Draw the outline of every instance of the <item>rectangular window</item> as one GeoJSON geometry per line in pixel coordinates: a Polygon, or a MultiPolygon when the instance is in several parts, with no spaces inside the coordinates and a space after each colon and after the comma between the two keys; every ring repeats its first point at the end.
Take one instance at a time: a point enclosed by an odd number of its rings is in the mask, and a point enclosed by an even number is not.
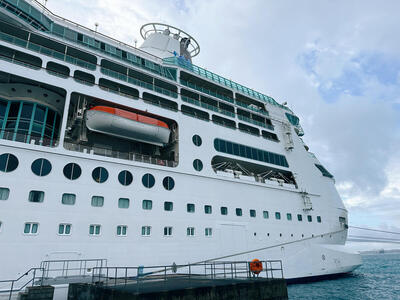
{"type": "Polygon", "coordinates": [[[204,208],[205,214],[211,214],[212,212],[212,206],[210,205],[205,205],[204,208]]]}
{"type": "Polygon", "coordinates": [[[143,200],[142,204],[142,208],[145,210],[151,210],[152,208],[152,200],[143,200]]]}
{"type": "Polygon", "coordinates": [[[142,236],[150,236],[151,234],[151,226],[142,226],[141,233],[142,236]]]}
{"type": "Polygon", "coordinates": [[[59,224],[58,233],[60,235],[70,235],[71,233],[71,226],[73,225],[69,224],[59,224]]]}
{"type": "Polygon", "coordinates": [[[281,215],[280,212],[275,212],[275,217],[278,221],[279,220],[281,219],[281,215]]]}
{"type": "Polygon", "coordinates": [[[228,213],[228,208],[226,207],[221,207],[221,215],[227,215],[228,213]]]}
{"type": "Polygon", "coordinates": [[[30,191],[29,196],[29,202],[34,202],[38,203],[43,202],[44,198],[44,192],[42,191],[30,191]]]}
{"type": "Polygon", "coordinates": [[[292,221],[292,214],[291,213],[287,213],[287,220],[292,221]]]}
{"type": "Polygon", "coordinates": [[[166,202],[168,201],[164,202],[164,210],[167,211],[173,211],[173,203],[171,202],[166,202]]]}
{"type": "Polygon", "coordinates": [[[193,227],[188,227],[187,230],[187,236],[194,236],[195,234],[195,228],[193,227]]]}
{"type": "Polygon", "coordinates": [[[212,228],[205,228],[205,236],[212,236],[212,228]]]}
{"type": "Polygon", "coordinates": [[[121,208],[125,208],[125,209],[129,208],[129,204],[130,200],[127,198],[119,198],[118,203],[118,207],[121,208]]]}
{"type": "Polygon", "coordinates": [[[236,208],[236,215],[238,216],[242,216],[242,209],[240,208],[236,208]]]}
{"type": "Polygon", "coordinates": [[[127,234],[127,226],[125,225],[118,225],[117,228],[117,236],[126,236],[127,234]]]}
{"type": "Polygon", "coordinates": [[[166,227],[164,227],[164,236],[172,236],[172,227],[168,226],[166,227]]]}
{"type": "Polygon", "coordinates": [[[252,209],[250,211],[250,217],[256,217],[256,210],[252,209]]]}
{"type": "Polygon", "coordinates": [[[8,200],[9,196],[9,189],[7,188],[0,188],[0,200],[8,200]]]}
{"type": "Polygon", "coordinates": [[[317,216],[317,222],[320,223],[322,222],[321,217],[322,216],[317,216]]]}
{"type": "Polygon", "coordinates": [[[24,234],[27,234],[34,235],[38,233],[38,228],[39,224],[38,223],[34,223],[28,222],[30,223],[25,223],[24,228],[24,234]]]}
{"type": "Polygon", "coordinates": [[[76,195],[74,194],[64,193],[62,196],[62,204],[67,205],[74,205],[76,201],[76,195]]]}
{"type": "Polygon", "coordinates": [[[188,203],[187,206],[187,212],[192,213],[196,212],[195,211],[195,204],[188,203]]]}
{"type": "Polygon", "coordinates": [[[263,218],[268,219],[269,217],[269,212],[267,211],[263,211],[263,218]]]}
{"type": "Polygon", "coordinates": [[[300,214],[297,215],[298,221],[302,221],[302,215],[300,214]]]}
{"type": "Polygon", "coordinates": [[[89,235],[91,235],[95,236],[100,235],[101,231],[101,225],[93,224],[89,226],[89,235]]]}
{"type": "Polygon", "coordinates": [[[104,204],[104,197],[102,196],[92,196],[91,203],[92,206],[95,207],[102,207],[104,204]]]}
{"type": "Polygon", "coordinates": [[[313,216],[309,215],[307,217],[308,222],[312,222],[312,217],[313,216]]]}

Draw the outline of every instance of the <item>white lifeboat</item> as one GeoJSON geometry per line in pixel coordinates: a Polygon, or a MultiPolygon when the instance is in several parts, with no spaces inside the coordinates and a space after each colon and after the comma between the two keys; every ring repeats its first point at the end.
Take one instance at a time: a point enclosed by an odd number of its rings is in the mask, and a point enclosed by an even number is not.
{"type": "Polygon", "coordinates": [[[139,141],[156,145],[163,146],[169,142],[170,130],[166,123],[157,119],[120,109],[104,106],[96,106],[86,111],[86,126],[89,130],[125,139],[139,141]]]}

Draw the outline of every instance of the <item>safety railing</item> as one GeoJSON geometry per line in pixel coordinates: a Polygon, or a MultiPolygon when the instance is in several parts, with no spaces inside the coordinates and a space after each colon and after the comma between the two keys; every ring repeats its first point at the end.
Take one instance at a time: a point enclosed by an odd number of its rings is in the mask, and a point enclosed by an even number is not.
{"type": "Polygon", "coordinates": [[[9,300],[12,300],[13,293],[19,292],[25,289],[27,286],[42,285],[44,278],[44,268],[32,268],[17,278],[8,280],[0,280],[0,295],[7,295],[9,300]]]}
{"type": "Polygon", "coordinates": [[[150,156],[132,152],[125,152],[117,151],[105,148],[98,147],[94,147],[78,144],[79,143],[64,142],[64,148],[68,150],[97,155],[127,160],[140,162],[144,163],[148,163],[161,166],[175,167],[179,164],[175,161],[161,159],[150,156]]]}
{"type": "Polygon", "coordinates": [[[75,57],[73,57],[64,53],[56,51],[52,49],[33,43],[29,41],[12,36],[7,34],[3,32],[0,32],[0,40],[25,48],[38,53],[58,59],[87,69],[92,70],[96,70],[96,64],[90,63],[75,57]]]}
{"type": "Polygon", "coordinates": [[[243,108],[250,110],[254,112],[259,113],[266,116],[269,116],[269,113],[266,111],[259,109],[256,108],[251,106],[251,105],[246,104],[239,101],[235,100],[235,104],[243,108]]]}
{"type": "Polygon", "coordinates": [[[216,112],[235,118],[235,113],[225,110],[220,108],[203,102],[199,100],[184,96],[181,95],[182,100],[188,103],[193,104],[200,107],[205,108],[212,111],[216,112]]]}
{"type": "Polygon", "coordinates": [[[55,147],[58,145],[58,141],[54,139],[51,139],[43,137],[43,138],[26,134],[17,133],[13,131],[0,131],[0,139],[8,140],[13,141],[32,144],[35,145],[39,145],[49,147],[55,147]]]}
{"type": "Polygon", "coordinates": [[[226,96],[210,90],[199,86],[193,83],[187,81],[183,79],[180,79],[181,84],[196,90],[204,93],[211,96],[227,101],[231,103],[235,103],[233,99],[226,96]]]}
{"type": "Polygon", "coordinates": [[[253,123],[251,124],[257,125],[261,127],[267,128],[267,124],[263,123],[259,121],[254,120],[248,117],[241,115],[238,114],[238,119],[244,121],[245,121],[249,123],[253,123]]]}
{"type": "Polygon", "coordinates": [[[104,67],[101,67],[101,72],[106,75],[132,84],[138,86],[151,90],[170,97],[176,98],[179,96],[176,92],[162,88],[158,86],[139,80],[118,72],[108,69],[104,67]]]}
{"type": "Polygon", "coordinates": [[[91,276],[93,268],[103,267],[107,267],[107,259],[78,259],[76,260],[47,260],[41,262],[40,267],[43,271],[44,278],[64,277],[73,276],[91,276]]]}
{"type": "Polygon", "coordinates": [[[189,279],[194,280],[198,279],[202,280],[207,279],[252,279],[256,277],[275,279],[284,279],[282,264],[281,260],[267,260],[258,262],[261,266],[254,270],[251,262],[245,261],[218,261],[206,262],[182,265],[155,266],[143,267],[145,266],[131,267],[97,267],[93,268],[92,277],[92,283],[99,283],[109,287],[122,285],[133,284],[137,285],[137,291],[140,291],[141,285],[154,281],[158,282],[163,281],[167,281],[171,279],[189,279]]]}

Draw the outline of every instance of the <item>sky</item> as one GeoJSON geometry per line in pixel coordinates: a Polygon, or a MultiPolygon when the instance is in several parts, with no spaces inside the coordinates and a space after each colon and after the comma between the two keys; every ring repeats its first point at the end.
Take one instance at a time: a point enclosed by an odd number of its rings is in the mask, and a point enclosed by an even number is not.
{"type": "MultiPolygon", "coordinates": [[[[143,42],[138,31],[143,24],[151,22],[165,23],[182,29],[190,34],[199,42],[201,49],[199,56],[194,58],[193,63],[206,68],[218,74],[271,96],[280,103],[287,101],[289,106],[300,117],[302,126],[305,132],[304,141],[317,156],[323,165],[335,176],[337,188],[349,212],[350,225],[380,229],[400,232],[400,15],[400,1],[308,0],[251,0],[245,1],[227,0],[47,0],[47,7],[55,13],[93,29],[99,24],[98,31],[132,45],[143,42]]],[[[387,244],[369,247],[397,248],[387,244]]],[[[369,233],[352,231],[364,235],[369,233]]]]}

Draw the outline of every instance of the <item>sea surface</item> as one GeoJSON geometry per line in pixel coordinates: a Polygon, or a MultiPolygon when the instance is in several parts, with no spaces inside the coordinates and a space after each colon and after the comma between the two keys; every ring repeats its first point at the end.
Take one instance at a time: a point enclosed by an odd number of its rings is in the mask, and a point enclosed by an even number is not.
{"type": "Polygon", "coordinates": [[[363,255],[363,265],[354,271],[351,275],[341,278],[304,284],[294,284],[288,286],[289,300],[306,299],[324,299],[345,300],[362,299],[391,300],[393,299],[400,300],[400,254],[377,254],[375,255],[363,255]]]}

